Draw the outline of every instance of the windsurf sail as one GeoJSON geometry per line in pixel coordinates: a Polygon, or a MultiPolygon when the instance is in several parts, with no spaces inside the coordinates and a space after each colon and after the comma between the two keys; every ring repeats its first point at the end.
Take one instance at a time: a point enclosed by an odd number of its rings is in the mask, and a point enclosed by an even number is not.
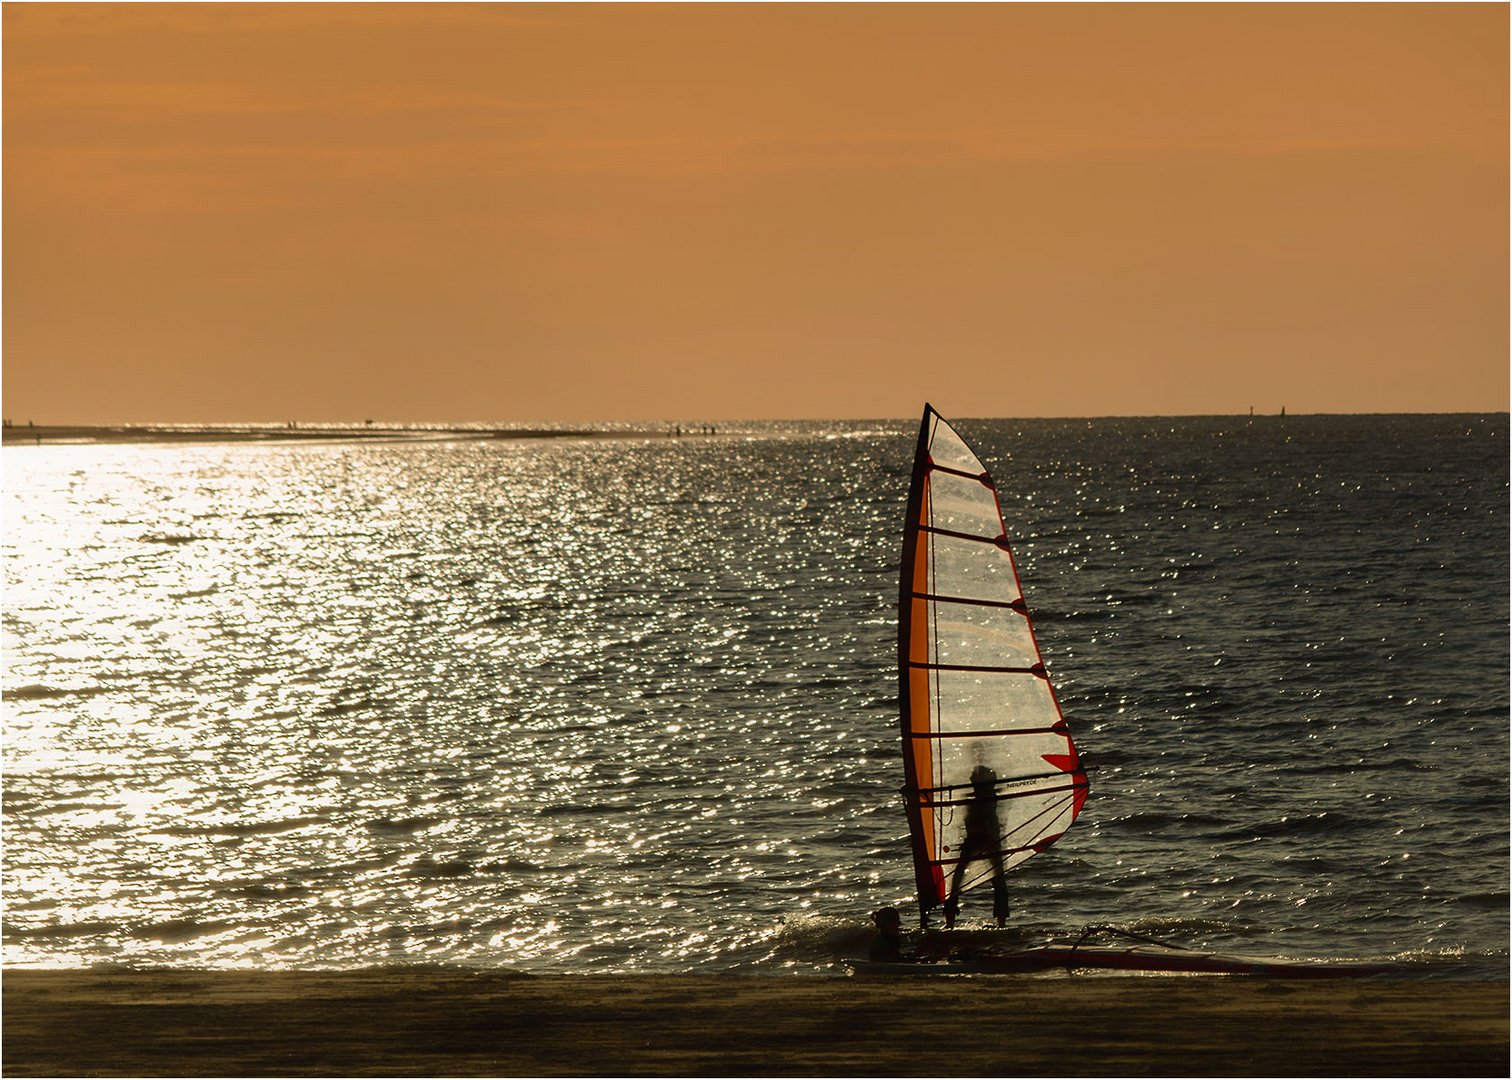
{"type": "Polygon", "coordinates": [[[905,778],[903,790],[911,836],[921,919],[946,900],[957,866],[964,866],[960,892],[992,880],[998,863],[1005,871],[1049,847],[1070,825],[1084,804],[1089,785],[1040,654],[1010,548],[994,480],[965,440],[927,403],[919,432],[907,507],[899,599],[900,710],[905,778]],[[996,848],[983,849],[979,816],[968,846],[966,824],[970,808],[980,816],[984,804],[997,814],[996,848]]]}

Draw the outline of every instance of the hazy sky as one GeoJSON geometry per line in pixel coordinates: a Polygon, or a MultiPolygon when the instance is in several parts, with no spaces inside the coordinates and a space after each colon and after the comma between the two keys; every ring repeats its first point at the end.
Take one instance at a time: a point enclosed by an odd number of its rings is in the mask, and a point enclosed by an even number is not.
{"type": "Polygon", "coordinates": [[[4,414],[16,421],[491,420],[914,416],[925,398],[955,417],[1246,412],[1505,410],[1508,406],[1508,7],[1503,4],[95,5],[4,5],[4,414]]]}

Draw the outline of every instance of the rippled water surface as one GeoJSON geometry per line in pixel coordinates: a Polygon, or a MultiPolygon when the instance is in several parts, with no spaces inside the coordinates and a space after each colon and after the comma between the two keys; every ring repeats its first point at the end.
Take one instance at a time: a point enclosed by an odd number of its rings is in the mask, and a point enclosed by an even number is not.
{"type": "MultiPolygon", "coordinates": [[[[177,963],[305,967],[422,961],[560,970],[817,970],[879,903],[910,903],[912,878],[898,787],[895,620],[897,563],[914,421],[755,426],[692,438],[165,446],[17,446],[4,449],[5,960],[9,964],[177,963]]],[[[1108,922],[1185,944],[1298,956],[1454,956],[1504,974],[1508,940],[1508,437],[1505,415],[959,422],[995,474],[1045,656],[1093,778],[1085,813],[1057,846],[1013,874],[1014,922],[1033,937],[1108,922]]],[[[991,901],[973,893],[964,915],[985,919],[991,901]]]]}

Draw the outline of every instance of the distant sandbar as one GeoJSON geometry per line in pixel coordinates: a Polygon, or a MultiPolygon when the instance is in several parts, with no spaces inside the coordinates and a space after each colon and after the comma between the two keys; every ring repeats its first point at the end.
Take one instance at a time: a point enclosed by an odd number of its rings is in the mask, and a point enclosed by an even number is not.
{"type": "Polygon", "coordinates": [[[695,430],[522,428],[509,427],[370,425],[120,425],[109,426],[23,425],[7,424],[2,431],[5,445],[150,443],[291,442],[367,440],[372,441],[426,441],[583,438],[662,438],[699,433],[695,430]]]}

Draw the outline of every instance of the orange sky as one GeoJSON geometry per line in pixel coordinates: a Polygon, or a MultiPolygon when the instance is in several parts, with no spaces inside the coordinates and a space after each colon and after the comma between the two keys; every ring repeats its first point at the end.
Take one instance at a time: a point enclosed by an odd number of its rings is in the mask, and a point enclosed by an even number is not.
{"type": "Polygon", "coordinates": [[[17,422],[374,420],[393,421],[914,416],[925,397],[952,415],[1031,416],[1215,413],[1505,410],[1508,406],[1508,8],[1502,4],[357,5],[4,5],[4,414],[17,422]]]}

